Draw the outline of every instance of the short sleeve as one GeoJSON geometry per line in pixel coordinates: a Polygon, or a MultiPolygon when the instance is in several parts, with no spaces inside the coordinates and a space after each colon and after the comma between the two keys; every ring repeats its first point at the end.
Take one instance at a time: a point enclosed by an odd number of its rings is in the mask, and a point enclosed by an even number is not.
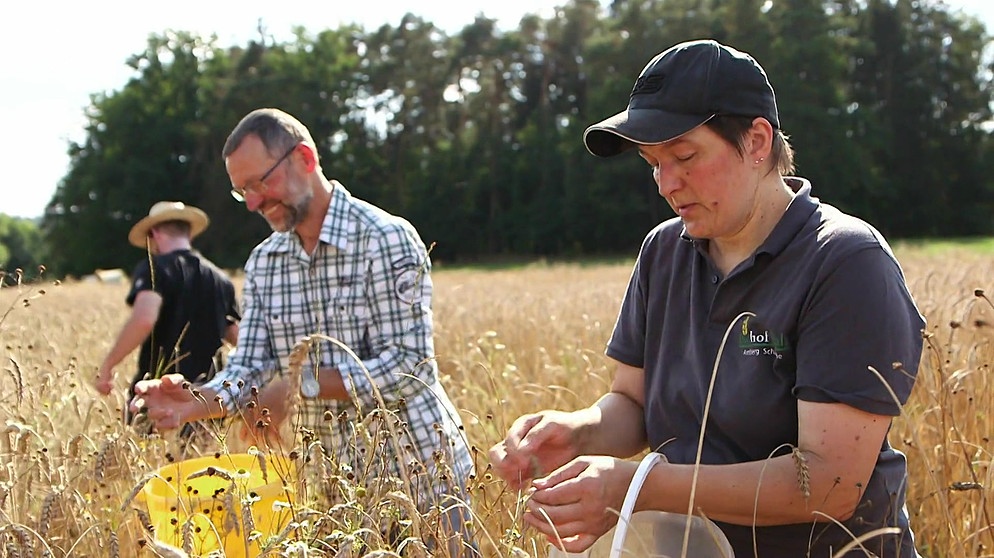
{"type": "Polygon", "coordinates": [[[814,402],[840,402],[870,413],[896,416],[909,397],[914,384],[922,351],[924,321],[908,290],[900,266],[881,246],[861,249],[840,261],[815,286],[800,318],[797,347],[797,379],[793,394],[799,399],[814,402]]]}
{"type": "Polygon", "coordinates": [[[131,306],[140,292],[146,290],[154,290],[153,284],[151,278],[150,264],[148,259],[142,259],[135,267],[131,276],[131,286],[126,298],[126,303],[131,306]]]}
{"type": "Polygon", "coordinates": [[[633,367],[643,368],[645,359],[646,316],[647,308],[647,294],[645,286],[648,279],[644,272],[648,268],[644,260],[647,256],[647,243],[644,243],[632,272],[613,332],[608,342],[606,353],[609,357],[633,367]]]}

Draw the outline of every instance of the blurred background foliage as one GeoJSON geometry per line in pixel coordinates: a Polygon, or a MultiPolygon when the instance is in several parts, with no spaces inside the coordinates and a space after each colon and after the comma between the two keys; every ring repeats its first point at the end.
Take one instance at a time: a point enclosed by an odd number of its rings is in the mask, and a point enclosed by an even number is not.
{"type": "Polygon", "coordinates": [[[815,195],[876,225],[892,239],[991,235],[994,204],[991,39],[982,23],[931,0],[615,0],[603,11],[598,0],[570,0],[552,17],[524,16],[517,29],[504,31],[482,16],[451,35],[412,13],[379,28],[297,29],[293,41],[277,42],[260,29],[259,38],[241,46],[219,46],[216,39],[171,29],[149,37],[146,47],[128,60],[134,75],[119,91],[92,96],[85,140],[70,145],[71,165],[39,222],[0,219],[0,264],[9,269],[43,263],[54,273],[80,275],[98,268],[131,268],[142,255],[126,243],[127,230],[159,199],[182,200],[207,210],[213,224],[194,244],[219,265],[236,269],[269,230],[262,217],[251,216],[231,198],[220,150],[227,134],[243,115],[256,107],[275,106],[294,114],[313,131],[327,177],[340,180],[352,193],[414,222],[438,261],[459,262],[542,257],[570,258],[635,253],[646,230],[672,214],[656,193],[649,168],[630,155],[606,162],[587,154],[580,139],[584,127],[624,108],[634,79],[649,57],[678,42],[708,36],[752,53],[767,70],[778,95],[782,125],[797,150],[798,173],[813,181],[815,195]]]}

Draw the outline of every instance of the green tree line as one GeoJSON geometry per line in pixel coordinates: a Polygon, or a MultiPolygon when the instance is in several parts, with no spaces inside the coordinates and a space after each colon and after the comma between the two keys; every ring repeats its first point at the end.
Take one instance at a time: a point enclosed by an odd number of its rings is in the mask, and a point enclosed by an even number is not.
{"type": "Polygon", "coordinates": [[[251,216],[229,196],[230,187],[219,152],[228,132],[245,112],[265,106],[284,108],[311,128],[326,172],[359,196],[413,221],[440,262],[516,256],[563,257],[633,253],[647,230],[672,214],[655,191],[649,168],[629,156],[603,163],[585,152],[580,138],[584,127],[623,108],[636,76],[649,57],[680,41],[708,36],[750,52],[765,66],[778,95],[782,124],[797,150],[798,174],[813,180],[816,196],[870,221],[891,237],[989,235],[994,194],[991,130],[992,65],[983,55],[991,40],[982,24],[931,0],[613,0],[603,11],[598,0],[570,0],[551,17],[525,16],[516,29],[502,30],[482,16],[451,35],[413,13],[380,28],[296,29],[294,39],[280,42],[264,34],[244,45],[219,47],[216,40],[174,30],[155,35],[128,61],[134,76],[118,91],[92,96],[85,139],[70,146],[71,165],[46,210],[41,227],[51,269],[79,275],[97,268],[131,267],[141,254],[126,243],[127,230],[157,201],[171,198],[200,206],[210,214],[213,224],[195,244],[223,267],[240,267],[252,247],[269,233],[263,218],[251,216]]]}
{"type": "Polygon", "coordinates": [[[22,279],[27,279],[35,276],[40,272],[37,268],[47,258],[40,230],[37,223],[33,220],[13,217],[0,213],[0,287],[13,284],[22,279]],[[17,273],[17,269],[21,270],[20,279],[17,273]]]}

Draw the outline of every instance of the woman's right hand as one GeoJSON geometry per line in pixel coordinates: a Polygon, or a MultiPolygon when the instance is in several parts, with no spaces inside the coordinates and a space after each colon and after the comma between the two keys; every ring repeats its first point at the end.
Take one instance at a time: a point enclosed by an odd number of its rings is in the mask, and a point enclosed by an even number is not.
{"type": "Polygon", "coordinates": [[[569,412],[548,410],[522,416],[513,423],[504,440],[493,446],[489,451],[490,459],[496,473],[514,489],[519,490],[525,487],[531,480],[542,477],[564,465],[581,454],[580,429],[588,423],[588,418],[584,416],[591,409],[584,409],[579,411],[569,412]]]}

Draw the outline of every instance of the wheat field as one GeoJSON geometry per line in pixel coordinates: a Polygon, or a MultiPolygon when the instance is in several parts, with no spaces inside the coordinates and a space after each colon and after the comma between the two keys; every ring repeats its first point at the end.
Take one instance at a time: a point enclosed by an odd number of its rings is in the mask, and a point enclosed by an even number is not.
{"type": "MultiPolygon", "coordinates": [[[[90,381],[128,313],[123,301],[128,286],[54,281],[32,270],[19,278],[11,274],[0,292],[0,345],[3,349],[0,388],[0,556],[183,556],[182,545],[163,545],[148,528],[150,518],[135,495],[157,469],[177,460],[184,449],[173,434],[144,437],[121,425],[121,415],[135,354],[117,368],[119,389],[113,397],[100,398],[90,381]]],[[[488,470],[486,451],[519,415],[545,408],[574,409],[591,403],[610,386],[610,371],[603,354],[630,272],[630,261],[584,265],[538,263],[506,270],[435,269],[436,352],[443,383],[462,415],[478,468],[468,492],[477,544],[483,556],[544,557],[547,544],[522,527],[520,495],[510,492],[488,470]]],[[[937,558],[975,558],[994,555],[993,507],[987,498],[994,480],[990,462],[994,405],[991,372],[994,313],[988,291],[994,296],[994,257],[952,248],[939,253],[909,246],[896,248],[912,291],[929,324],[919,378],[911,400],[892,428],[890,442],[909,456],[908,507],[922,555],[937,558]]],[[[387,496],[350,485],[351,480],[322,462],[321,476],[334,479],[345,501],[327,509],[307,501],[278,536],[252,543],[258,554],[273,556],[449,556],[447,548],[430,549],[409,537],[401,548],[378,528],[383,517],[402,518],[404,527],[423,534],[437,527],[438,518],[412,512],[400,489],[387,496]]],[[[221,426],[192,450],[204,455],[228,452],[229,426],[221,426]]]]}

